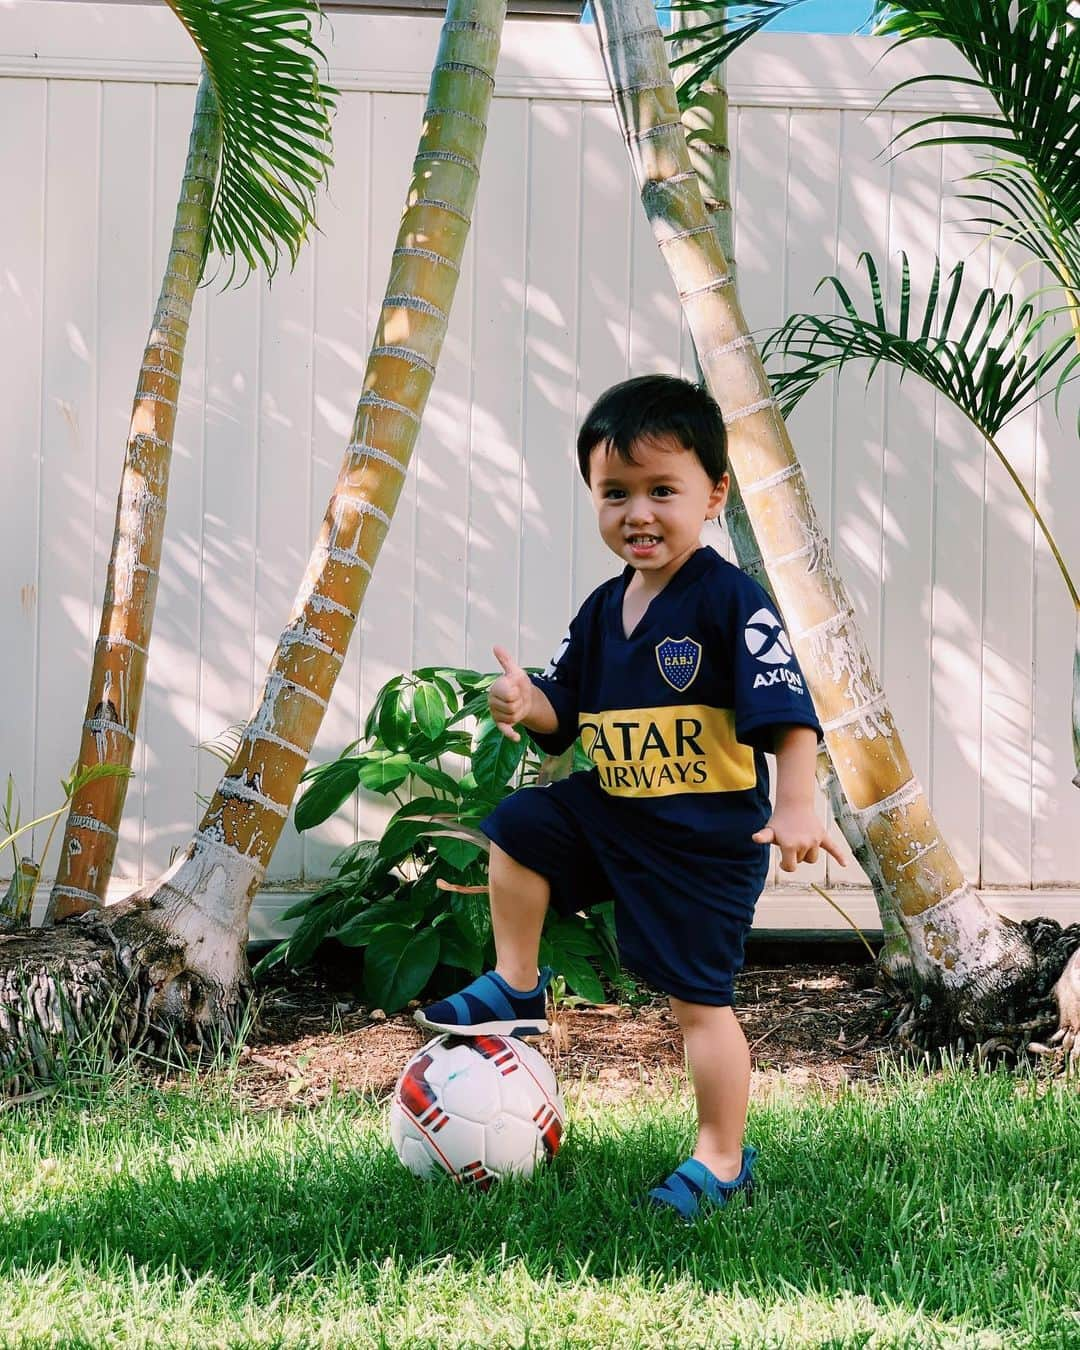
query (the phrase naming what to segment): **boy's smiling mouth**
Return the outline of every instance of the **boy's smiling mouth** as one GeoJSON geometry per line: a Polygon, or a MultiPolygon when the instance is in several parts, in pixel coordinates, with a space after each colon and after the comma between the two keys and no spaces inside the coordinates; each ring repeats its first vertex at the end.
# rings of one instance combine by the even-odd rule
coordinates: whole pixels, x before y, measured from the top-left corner
{"type": "Polygon", "coordinates": [[[661,542],[661,537],[650,534],[639,533],[627,536],[627,543],[631,551],[635,556],[644,557],[649,555],[661,542]]]}

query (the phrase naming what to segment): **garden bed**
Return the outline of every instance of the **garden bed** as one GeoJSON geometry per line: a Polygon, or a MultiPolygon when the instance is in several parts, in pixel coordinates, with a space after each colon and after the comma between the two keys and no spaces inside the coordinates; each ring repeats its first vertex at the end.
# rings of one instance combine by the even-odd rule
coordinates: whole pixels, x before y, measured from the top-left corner
{"type": "MultiPolygon", "coordinates": [[[[262,984],[260,1023],[243,1050],[236,1089],[255,1107],[312,1104],[339,1090],[380,1096],[388,1094],[407,1059],[426,1039],[408,1011],[389,1017],[365,1007],[348,988],[340,970],[311,967],[296,972],[279,969],[262,984]]],[[[880,1051],[893,1052],[887,1033],[896,1008],[874,986],[870,962],[851,960],[777,962],[772,948],[768,965],[749,965],[737,982],[738,1012],[751,1049],[754,1072],[752,1095],[766,1095],[780,1085],[792,1089],[814,1086],[834,1089],[848,1082],[875,1078],[880,1051]]],[[[633,1004],[559,1006],[554,1034],[537,1041],[565,1084],[575,1083],[604,1100],[619,1100],[643,1089],[665,1089],[684,1072],[679,1031],[664,999],[649,997],[633,1004]]]]}

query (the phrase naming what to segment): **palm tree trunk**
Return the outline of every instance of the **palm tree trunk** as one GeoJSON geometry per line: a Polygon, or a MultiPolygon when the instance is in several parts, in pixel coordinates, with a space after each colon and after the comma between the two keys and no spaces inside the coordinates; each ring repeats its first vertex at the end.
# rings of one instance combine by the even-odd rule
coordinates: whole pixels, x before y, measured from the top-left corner
{"type": "Polygon", "coordinates": [[[892,901],[909,941],[916,983],[930,998],[943,1027],[972,1028],[999,1021],[1009,1005],[1026,991],[1034,975],[1034,959],[1019,927],[991,912],[967,882],[942,838],[911,768],[856,623],[854,611],[815,516],[808,489],[738,303],[725,257],[711,226],[688,155],[660,34],[650,0],[596,0],[595,11],[609,83],[649,220],[676,285],[708,385],[725,410],[730,460],[765,570],[814,697],[838,781],[880,883],[892,901]]]}
{"type": "MultiPolygon", "coordinates": [[[[105,764],[131,767],[155,607],[176,413],[190,316],[208,250],[211,208],[221,154],[221,121],[213,88],[204,69],[198,92],[187,159],[166,268],[138,380],[125,455],[99,633],[96,644],[78,762],[79,767],[105,764]]],[[[127,787],[127,774],[96,778],[74,794],[67,818],[60,859],[46,917],[47,924],[101,905],[112,868],[127,787]]]]}
{"type": "MultiPolygon", "coordinates": [[[[702,198],[735,290],[738,276],[734,245],[734,218],[729,125],[729,103],[722,66],[682,111],[681,118],[689,160],[696,174],[702,198]]],[[[907,988],[911,981],[911,963],[906,936],[892,900],[867,848],[865,837],[845,800],[827,748],[823,747],[818,756],[817,777],[835,818],[852,851],[872,885],[882,925],[883,942],[878,961],[880,969],[896,987],[907,988]]],[[[771,593],[771,586],[737,483],[733,479],[725,512],[725,522],[740,569],[751,575],[771,593]]]]}
{"type": "MultiPolygon", "coordinates": [[[[133,991],[121,1010],[132,1035],[163,1026],[189,1037],[228,1036],[242,1010],[249,981],[245,950],[250,906],[280,834],[342,665],[376,558],[402,488],[446,330],[474,204],[506,0],[450,0],[411,181],[350,442],[291,616],[277,647],[256,710],[193,839],[162,878],[82,924],[116,955],[117,974],[133,991]]],[[[17,982],[4,978],[4,939],[0,939],[0,1062],[27,1038],[16,991],[42,979],[42,952],[24,945],[14,954],[22,972],[17,982]],[[19,1025],[4,1038],[5,992],[9,1017],[19,1025]]],[[[54,999],[52,1019],[59,1035],[64,1031],[54,999]]],[[[100,980],[112,978],[103,963],[100,980]]]]}

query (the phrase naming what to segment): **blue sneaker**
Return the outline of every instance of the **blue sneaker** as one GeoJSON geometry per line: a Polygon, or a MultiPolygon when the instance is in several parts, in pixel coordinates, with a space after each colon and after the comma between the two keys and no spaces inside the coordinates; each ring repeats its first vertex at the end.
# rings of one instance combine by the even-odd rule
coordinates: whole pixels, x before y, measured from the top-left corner
{"type": "Polygon", "coordinates": [[[752,1147],[748,1146],[743,1149],[741,1170],[737,1177],[729,1181],[722,1181],[700,1161],[692,1157],[682,1164],[659,1186],[648,1192],[647,1203],[654,1207],[673,1209],[683,1220],[692,1221],[711,1208],[723,1208],[735,1194],[745,1194],[747,1204],[751,1203],[754,1185],[751,1171],[758,1152],[752,1147]]]}
{"type": "Polygon", "coordinates": [[[546,1015],[546,991],[553,973],[549,967],[540,970],[537,985],[529,991],[514,990],[497,972],[487,972],[473,981],[457,994],[416,1011],[414,1018],[419,1025],[429,1030],[466,1036],[492,1035],[515,1036],[542,1034],[548,1030],[546,1015]]]}

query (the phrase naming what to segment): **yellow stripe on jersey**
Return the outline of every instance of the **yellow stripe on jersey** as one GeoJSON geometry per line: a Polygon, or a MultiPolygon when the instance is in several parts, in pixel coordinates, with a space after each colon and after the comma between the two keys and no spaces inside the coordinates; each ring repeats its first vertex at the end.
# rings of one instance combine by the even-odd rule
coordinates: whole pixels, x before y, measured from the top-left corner
{"type": "Polygon", "coordinates": [[[736,741],[733,710],[696,705],[579,713],[579,729],[584,750],[597,766],[601,786],[611,795],[633,797],[748,790],[756,785],[753,749],[736,741]]]}

